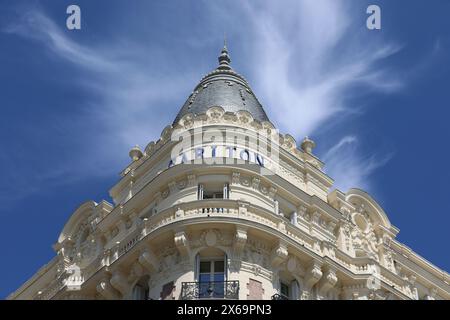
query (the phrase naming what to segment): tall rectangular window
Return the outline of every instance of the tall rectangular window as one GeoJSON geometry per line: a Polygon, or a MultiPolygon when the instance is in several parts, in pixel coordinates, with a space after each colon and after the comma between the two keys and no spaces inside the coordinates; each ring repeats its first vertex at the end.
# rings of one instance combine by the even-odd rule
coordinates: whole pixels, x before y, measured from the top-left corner
{"type": "Polygon", "coordinates": [[[217,260],[200,260],[199,265],[199,273],[198,277],[199,285],[199,294],[200,298],[224,298],[225,274],[225,263],[224,259],[217,260]]]}

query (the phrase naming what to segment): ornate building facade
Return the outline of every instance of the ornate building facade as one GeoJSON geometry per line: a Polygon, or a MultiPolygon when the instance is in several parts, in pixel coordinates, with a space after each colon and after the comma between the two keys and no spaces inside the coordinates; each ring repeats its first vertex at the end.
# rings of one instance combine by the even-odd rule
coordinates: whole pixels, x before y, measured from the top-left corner
{"type": "Polygon", "coordinates": [[[120,180],[109,192],[114,203],[88,201],[81,205],[68,220],[54,246],[56,256],[8,298],[15,299],[294,299],[399,299],[450,299],[450,278],[448,273],[439,269],[396,240],[398,229],[392,225],[380,205],[364,191],[352,189],[345,193],[338,190],[331,191],[333,182],[323,171],[324,164],[313,154],[314,142],[308,138],[303,139],[300,149],[292,136],[279,133],[270,121],[246,80],[232,69],[228,52],[225,46],[219,58],[219,66],[201,80],[183,106],[172,124],[166,127],[157,141],[149,143],[143,151],[136,147],[130,151],[131,163],[122,171],[120,180]]]}

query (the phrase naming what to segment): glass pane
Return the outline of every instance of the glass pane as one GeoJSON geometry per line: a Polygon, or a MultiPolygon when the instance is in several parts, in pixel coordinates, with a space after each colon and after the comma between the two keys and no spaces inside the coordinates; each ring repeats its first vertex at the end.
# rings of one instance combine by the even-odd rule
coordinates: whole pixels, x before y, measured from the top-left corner
{"type": "Polygon", "coordinates": [[[289,286],[287,284],[283,283],[281,283],[280,290],[281,288],[280,292],[281,290],[281,294],[286,295],[284,296],[289,297],[289,286]]]}
{"type": "Polygon", "coordinates": [[[213,296],[216,298],[223,298],[224,296],[225,282],[224,284],[223,280],[219,282],[214,282],[213,285],[213,296]]]}
{"type": "Polygon", "coordinates": [[[215,261],[214,264],[214,272],[217,273],[222,272],[223,274],[224,270],[224,261],[215,261]]]}
{"type": "Polygon", "coordinates": [[[144,300],[146,299],[145,294],[145,290],[142,286],[138,285],[136,285],[133,289],[132,295],[132,299],[135,300],[144,300]]]}
{"type": "Polygon", "coordinates": [[[210,274],[208,273],[206,274],[200,274],[199,278],[199,282],[205,283],[203,282],[208,282],[212,281],[210,279],[210,274]]]}
{"type": "Polygon", "coordinates": [[[214,281],[214,297],[217,298],[222,298],[224,297],[225,287],[225,282],[224,265],[224,261],[215,261],[214,264],[214,273],[213,277],[214,281]]]}
{"type": "Polygon", "coordinates": [[[200,264],[200,273],[207,273],[211,272],[211,262],[209,261],[201,261],[200,264]]]}
{"type": "Polygon", "coordinates": [[[224,273],[215,273],[214,276],[214,281],[217,282],[223,282],[224,280],[224,273]]]}

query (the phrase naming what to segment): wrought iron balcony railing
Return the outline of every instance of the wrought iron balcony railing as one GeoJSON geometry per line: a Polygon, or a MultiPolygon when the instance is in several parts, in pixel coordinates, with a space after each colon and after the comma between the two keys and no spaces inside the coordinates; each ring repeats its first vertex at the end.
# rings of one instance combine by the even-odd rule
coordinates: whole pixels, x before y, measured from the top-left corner
{"type": "Polygon", "coordinates": [[[239,281],[215,281],[213,282],[183,282],[181,290],[181,300],[206,299],[239,299],[239,281]]]}
{"type": "Polygon", "coordinates": [[[289,300],[289,297],[286,296],[282,294],[277,294],[279,293],[272,295],[271,299],[274,300],[289,300]]]}

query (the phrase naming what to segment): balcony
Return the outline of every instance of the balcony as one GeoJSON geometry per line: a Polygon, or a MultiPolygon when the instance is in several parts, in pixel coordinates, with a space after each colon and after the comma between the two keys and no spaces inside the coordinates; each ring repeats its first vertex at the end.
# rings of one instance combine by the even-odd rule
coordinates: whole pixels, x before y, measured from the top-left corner
{"type": "Polygon", "coordinates": [[[211,299],[239,299],[239,281],[216,281],[214,282],[183,282],[181,290],[181,299],[184,300],[211,299]]]}
{"type": "Polygon", "coordinates": [[[289,297],[286,296],[282,294],[277,294],[279,293],[272,295],[271,300],[290,300],[289,297]]]}

